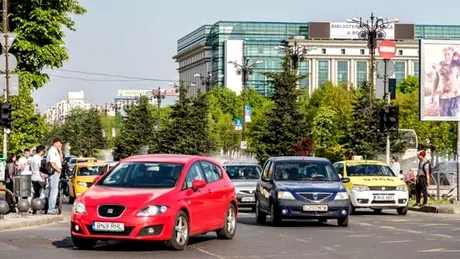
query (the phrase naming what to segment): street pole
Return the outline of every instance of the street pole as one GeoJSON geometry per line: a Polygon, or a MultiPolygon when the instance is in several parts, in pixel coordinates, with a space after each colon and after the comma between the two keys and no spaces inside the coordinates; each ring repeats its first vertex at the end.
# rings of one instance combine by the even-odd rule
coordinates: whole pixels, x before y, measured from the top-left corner
{"type": "MultiPolygon", "coordinates": [[[[5,41],[4,46],[5,52],[4,50],[5,56],[5,81],[6,79],[5,86],[4,102],[7,103],[9,100],[9,84],[8,53],[9,48],[8,43],[8,33],[7,35],[8,29],[8,0],[3,0],[2,15],[3,20],[3,24],[2,28],[4,33],[5,33],[4,39],[5,41]]],[[[4,125],[3,134],[3,156],[6,157],[7,155],[7,138],[8,130],[4,125]]]]}
{"type": "MultiPolygon", "coordinates": [[[[460,122],[457,122],[457,160],[457,197],[457,201],[460,201],[460,122]]],[[[439,176],[439,173],[438,174],[439,176]]]]}
{"type": "Polygon", "coordinates": [[[211,86],[213,82],[212,81],[212,74],[210,71],[207,76],[204,76],[200,74],[195,74],[194,77],[198,77],[200,79],[202,87],[203,86],[205,86],[205,90],[207,94],[210,90],[211,92],[211,86]]]}
{"type": "MultiPolygon", "coordinates": [[[[286,43],[286,46],[281,46],[275,47],[275,49],[282,50],[289,55],[293,69],[295,70],[297,75],[299,75],[299,70],[300,62],[306,60],[309,52],[316,49],[316,47],[310,48],[303,46],[298,45],[297,41],[294,41],[294,43],[292,46],[288,46],[288,43],[286,43]]],[[[300,88],[300,82],[301,81],[297,80],[297,88],[300,88]]]]}
{"type": "MultiPolygon", "coordinates": [[[[387,69],[388,59],[384,59],[384,85],[385,93],[386,103],[388,106],[389,107],[391,103],[391,98],[388,83],[388,74],[387,69]]],[[[390,132],[391,131],[387,130],[386,137],[386,162],[388,166],[390,163],[390,150],[391,146],[390,139],[390,132]]]]}

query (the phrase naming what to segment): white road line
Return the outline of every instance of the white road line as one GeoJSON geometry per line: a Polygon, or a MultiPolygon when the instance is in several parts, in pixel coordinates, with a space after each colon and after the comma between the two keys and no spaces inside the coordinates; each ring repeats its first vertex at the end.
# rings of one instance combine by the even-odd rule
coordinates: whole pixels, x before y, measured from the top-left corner
{"type": "Polygon", "coordinates": [[[448,250],[444,248],[436,248],[438,249],[422,250],[418,250],[418,252],[423,253],[456,253],[460,252],[460,250],[448,250]]]}
{"type": "Polygon", "coordinates": [[[334,252],[337,250],[331,247],[326,246],[322,246],[323,248],[329,251],[334,251],[334,252]]]}
{"type": "Polygon", "coordinates": [[[450,226],[450,224],[440,223],[433,223],[429,224],[421,225],[423,227],[439,226],[450,226]]]}
{"type": "Polygon", "coordinates": [[[397,240],[393,241],[381,241],[382,244],[386,244],[401,243],[406,243],[413,242],[413,240],[397,240]]]}
{"type": "Polygon", "coordinates": [[[453,237],[449,235],[439,234],[429,234],[432,236],[442,237],[449,238],[453,238],[453,237]]]}
{"type": "Polygon", "coordinates": [[[196,247],[192,247],[203,253],[217,258],[222,259],[226,259],[226,258],[217,254],[212,253],[203,249],[196,247]]]}
{"type": "Polygon", "coordinates": [[[298,239],[295,240],[301,242],[306,243],[310,243],[310,241],[303,239],[298,238],[298,239]]]}

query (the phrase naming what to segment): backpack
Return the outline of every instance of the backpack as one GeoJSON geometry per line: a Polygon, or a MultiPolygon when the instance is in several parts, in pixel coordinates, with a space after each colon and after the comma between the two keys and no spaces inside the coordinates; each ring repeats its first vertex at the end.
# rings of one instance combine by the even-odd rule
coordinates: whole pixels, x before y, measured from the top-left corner
{"type": "Polygon", "coordinates": [[[53,175],[54,171],[54,170],[51,165],[51,163],[46,161],[46,158],[42,159],[40,168],[40,172],[42,172],[44,174],[49,175],[53,175]]]}

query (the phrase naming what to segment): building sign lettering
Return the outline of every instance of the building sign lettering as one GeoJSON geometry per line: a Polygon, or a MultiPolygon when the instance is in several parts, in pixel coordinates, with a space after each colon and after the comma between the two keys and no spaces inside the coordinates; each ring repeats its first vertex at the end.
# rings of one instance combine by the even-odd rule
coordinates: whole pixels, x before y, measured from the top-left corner
{"type": "MultiPolygon", "coordinates": [[[[350,23],[344,22],[331,22],[330,25],[330,38],[333,39],[359,39],[358,35],[361,30],[357,24],[350,23]]],[[[385,39],[391,40],[394,39],[394,24],[391,24],[388,28],[384,30],[385,34],[386,34],[385,39]]]]}

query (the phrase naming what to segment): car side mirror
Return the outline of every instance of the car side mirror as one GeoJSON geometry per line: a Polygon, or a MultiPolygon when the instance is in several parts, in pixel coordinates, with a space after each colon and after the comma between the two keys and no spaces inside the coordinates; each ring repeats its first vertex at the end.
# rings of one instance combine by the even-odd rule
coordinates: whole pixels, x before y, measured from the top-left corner
{"type": "Polygon", "coordinates": [[[339,178],[342,179],[344,177],[340,174],[338,174],[339,178]]]}
{"type": "Polygon", "coordinates": [[[203,180],[195,179],[197,180],[193,180],[192,185],[193,190],[195,191],[205,187],[206,186],[206,182],[203,180]]]}
{"type": "Polygon", "coordinates": [[[93,183],[96,183],[100,180],[101,176],[96,176],[93,181],[93,183]]]}
{"type": "Polygon", "coordinates": [[[350,178],[341,178],[342,183],[349,183],[350,182],[350,178]]]}

